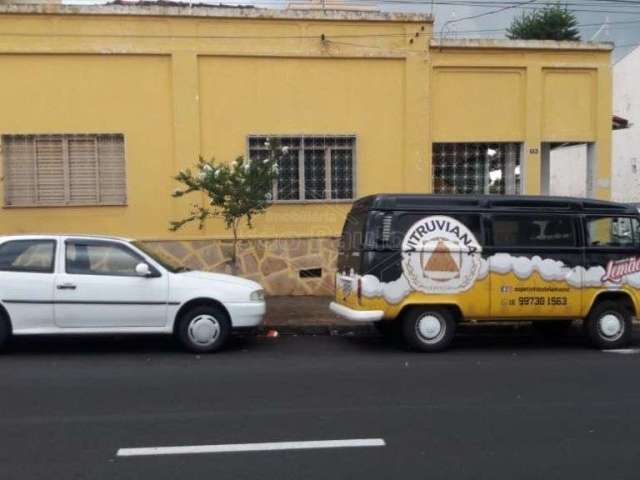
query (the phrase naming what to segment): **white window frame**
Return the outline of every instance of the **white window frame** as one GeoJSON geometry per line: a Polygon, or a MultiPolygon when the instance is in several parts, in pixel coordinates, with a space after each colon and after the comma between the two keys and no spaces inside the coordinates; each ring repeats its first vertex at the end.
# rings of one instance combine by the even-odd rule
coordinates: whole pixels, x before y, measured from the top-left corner
{"type": "Polygon", "coordinates": [[[246,157],[250,158],[251,149],[250,140],[256,138],[278,139],[285,138],[295,138],[301,140],[301,146],[298,150],[298,171],[299,199],[278,199],[277,178],[274,182],[272,193],[272,198],[274,203],[351,203],[358,198],[357,191],[357,148],[358,140],[357,135],[353,134],[251,134],[246,137],[246,157]],[[325,199],[305,199],[305,193],[304,140],[308,138],[320,138],[331,139],[348,138],[353,140],[352,153],[352,197],[349,199],[337,199],[331,198],[331,152],[334,147],[325,147],[324,161],[325,161],[325,199]]]}

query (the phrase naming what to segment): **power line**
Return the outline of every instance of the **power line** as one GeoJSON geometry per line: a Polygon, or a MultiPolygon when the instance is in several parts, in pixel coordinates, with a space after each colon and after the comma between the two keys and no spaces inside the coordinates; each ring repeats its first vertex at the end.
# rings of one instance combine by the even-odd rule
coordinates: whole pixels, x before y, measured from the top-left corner
{"type": "MultiPolygon", "coordinates": [[[[507,6],[496,9],[491,11],[465,17],[462,17],[458,19],[453,19],[448,21],[444,23],[441,29],[441,38],[443,35],[444,31],[448,25],[459,22],[478,18],[495,14],[510,9],[517,7],[513,5],[511,6],[507,6]]],[[[534,2],[538,0],[527,0],[518,4],[519,5],[529,4],[534,2]]]]}
{"type": "MultiPolygon", "coordinates": [[[[542,2],[535,6],[525,5],[530,2],[491,1],[483,2],[476,0],[434,0],[433,2],[429,0],[378,0],[374,2],[366,0],[347,0],[342,3],[348,5],[360,6],[364,5],[369,6],[375,3],[385,5],[409,5],[429,7],[432,5],[463,6],[485,8],[492,8],[500,6],[524,10],[537,10],[541,7],[554,6],[558,3],[548,1],[542,2]]],[[[638,10],[633,11],[627,10],[609,10],[601,8],[569,8],[573,12],[623,14],[638,14],[638,10]]],[[[562,4],[568,7],[597,7],[614,8],[618,5],[612,4],[604,4],[591,2],[575,2],[562,4]]],[[[259,6],[280,5],[284,4],[271,0],[256,0],[251,3],[259,6]]],[[[632,4],[620,5],[620,7],[640,7],[640,2],[632,4]]]]}

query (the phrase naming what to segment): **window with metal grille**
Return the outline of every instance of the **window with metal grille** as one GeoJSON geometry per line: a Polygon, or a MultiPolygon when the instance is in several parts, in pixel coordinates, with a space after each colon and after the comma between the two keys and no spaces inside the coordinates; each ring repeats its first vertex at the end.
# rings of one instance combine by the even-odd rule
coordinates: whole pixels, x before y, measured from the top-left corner
{"type": "Polygon", "coordinates": [[[5,193],[5,206],[122,205],[126,203],[126,188],[124,146],[124,138],[122,134],[53,134],[49,135],[2,135],[2,153],[4,169],[5,193]]]}
{"type": "Polygon", "coordinates": [[[248,140],[249,155],[252,160],[262,161],[269,156],[268,140],[276,139],[281,147],[287,147],[287,153],[278,161],[278,177],[275,183],[273,194],[274,201],[301,201],[351,200],[355,197],[354,186],[355,136],[344,135],[322,136],[250,136],[248,140]]]}
{"type": "Polygon", "coordinates": [[[521,174],[520,169],[520,156],[521,144],[517,143],[434,143],[432,149],[433,193],[476,194],[515,194],[520,193],[521,174]]]}

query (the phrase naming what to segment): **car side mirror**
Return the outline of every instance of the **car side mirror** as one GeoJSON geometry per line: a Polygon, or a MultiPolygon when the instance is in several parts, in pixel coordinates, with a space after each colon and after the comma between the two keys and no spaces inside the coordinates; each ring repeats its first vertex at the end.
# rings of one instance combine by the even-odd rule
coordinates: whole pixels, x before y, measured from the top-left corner
{"type": "Polygon", "coordinates": [[[150,277],[152,274],[151,270],[148,264],[144,263],[140,263],[135,266],[135,271],[138,276],[145,277],[150,277]]]}

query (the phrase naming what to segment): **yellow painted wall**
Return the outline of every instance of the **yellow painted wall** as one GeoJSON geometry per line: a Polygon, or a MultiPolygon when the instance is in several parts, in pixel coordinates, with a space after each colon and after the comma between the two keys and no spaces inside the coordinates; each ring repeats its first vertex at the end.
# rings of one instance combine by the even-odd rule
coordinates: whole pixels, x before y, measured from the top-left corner
{"type": "MultiPolygon", "coordinates": [[[[126,207],[2,208],[0,226],[3,233],[64,232],[98,232],[127,234],[130,230],[141,236],[154,236],[167,221],[168,203],[158,192],[169,192],[171,188],[169,173],[172,161],[172,126],[170,56],[34,55],[0,55],[0,132],[5,134],[60,133],[124,133],[128,199],[126,207]]],[[[0,199],[4,197],[0,181],[0,199]]]]}
{"type": "MultiPolygon", "coordinates": [[[[610,114],[611,92],[608,52],[578,51],[488,50],[484,48],[429,48],[430,22],[256,18],[200,18],[140,16],[0,14],[0,134],[79,133],[121,133],[125,134],[128,194],[126,207],[3,208],[0,212],[0,233],[47,232],[91,232],[151,239],[175,239],[228,237],[220,222],[210,222],[202,232],[192,225],[176,233],[168,232],[168,221],[186,215],[188,201],[171,199],[172,177],[179,169],[192,165],[200,155],[228,161],[245,152],[247,134],[356,134],[356,189],[359,196],[379,192],[427,192],[431,189],[430,162],[432,141],[522,141],[528,148],[555,137],[576,104],[587,92],[583,77],[568,69],[586,70],[592,88],[590,133],[601,149],[598,180],[609,177],[610,114]],[[562,94],[573,87],[571,78],[579,83],[572,97],[562,94]],[[550,114],[556,123],[542,128],[550,114]]],[[[350,203],[276,204],[242,235],[249,237],[336,236],[340,231],[350,203]]],[[[527,193],[536,193],[539,183],[539,159],[533,154],[526,158],[527,193]]],[[[586,135],[585,118],[570,127],[586,135]]],[[[600,197],[609,196],[606,186],[597,190],[600,197]]]]}
{"type": "MultiPolygon", "coordinates": [[[[362,196],[382,190],[403,191],[402,149],[404,108],[403,99],[403,61],[399,59],[245,58],[212,57],[207,56],[199,59],[201,152],[206,156],[214,155],[221,159],[230,159],[245,151],[247,134],[354,134],[356,138],[356,195],[362,196]]],[[[337,203],[326,203],[318,205],[274,205],[265,216],[257,219],[256,226],[265,235],[297,235],[309,229],[310,221],[316,235],[335,235],[343,222],[348,205],[337,203]]]]}
{"type": "Polygon", "coordinates": [[[591,141],[595,140],[596,125],[595,121],[597,93],[596,82],[597,69],[556,69],[546,68],[542,70],[543,78],[543,102],[542,129],[544,139],[550,141],[591,141]]]}
{"type": "Polygon", "coordinates": [[[476,67],[462,67],[456,68],[438,67],[433,69],[433,125],[432,142],[472,142],[481,140],[490,141],[519,141],[524,137],[525,127],[524,102],[525,103],[526,77],[524,68],[514,69],[476,67]]]}

